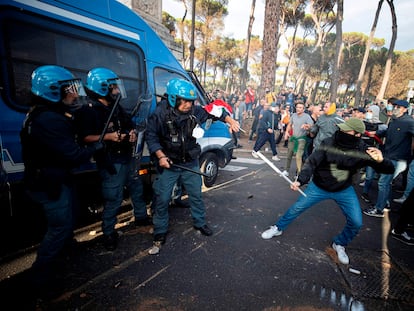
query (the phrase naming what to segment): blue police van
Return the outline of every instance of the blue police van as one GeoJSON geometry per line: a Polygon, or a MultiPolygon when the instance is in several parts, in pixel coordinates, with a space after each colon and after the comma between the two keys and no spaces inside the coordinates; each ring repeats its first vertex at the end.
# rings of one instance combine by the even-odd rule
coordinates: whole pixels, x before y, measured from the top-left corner
{"type": "MultiPolygon", "coordinates": [[[[24,167],[22,160],[19,133],[30,104],[31,72],[40,65],[53,64],[65,67],[84,81],[89,70],[95,67],[106,67],[117,73],[124,80],[127,96],[121,104],[133,115],[137,125],[137,129],[144,133],[146,120],[166,91],[166,83],[173,78],[182,78],[193,82],[199,90],[198,103],[202,105],[208,104],[209,100],[204,91],[192,75],[185,71],[175,57],[158,36],[137,13],[116,0],[1,0],[0,5],[0,149],[1,160],[0,175],[0,216],[5,223],[10,218],[29,219],[34,210],[28,210],[30,205],[25,198],[22,183],[24,167]]],[[[204,137],[198,140],[202,148],[201,169],[212,177],[204,178],[204,186],[212,186],[217,176],[218,167],[224,167],[231,159],[234,146],[227,126],[220,121],[206,126],[204,137]]],[[[77,170],[80,196],[88,207],[99,205],[99,187],[94,177],[98,176],[93,162],[77,170]]],[[[136,153],[141,163],[140,174],[150,184],[152,172],[150,158],[141,134],[136,153]]],[[[146,192],[150,198],[150,186],[146,192]]]]}

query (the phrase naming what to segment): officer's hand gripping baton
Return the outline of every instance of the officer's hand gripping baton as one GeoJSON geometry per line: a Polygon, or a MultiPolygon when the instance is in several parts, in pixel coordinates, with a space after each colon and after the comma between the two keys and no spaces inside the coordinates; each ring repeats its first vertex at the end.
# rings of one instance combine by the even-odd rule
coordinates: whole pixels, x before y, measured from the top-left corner
{"type": "Polygon", "coordinates": [[[192,169],[181,165],[172,163],[170,161],[170,164],[171,166],[179,168],[196,174],[201,175],[205,177],[210,178],[211,176],[205,173],[198,171],[192,169]]]}
{"type": "Polygon", "coordinates": [[[109,116],[106,122],[103,130],[99,138],[98,142],[102,142],[104,138],[106,132],[109,126],[110,121],[119,103],[121,98],[121,94],[117,94],[117,95],[116,99],[109,116]]]}
{"type": "MultiPolygon", "coordinates": [[[[267,164],[280,176],[283,178],[291,185],[294,183],[278,169],[273,163],[269,160],[259,151],[257,151],[256,154],[267,164]]],[[[307,196],[302,190],[298,188],[298,190],[304,197],[308,197],[307,196]]]]}

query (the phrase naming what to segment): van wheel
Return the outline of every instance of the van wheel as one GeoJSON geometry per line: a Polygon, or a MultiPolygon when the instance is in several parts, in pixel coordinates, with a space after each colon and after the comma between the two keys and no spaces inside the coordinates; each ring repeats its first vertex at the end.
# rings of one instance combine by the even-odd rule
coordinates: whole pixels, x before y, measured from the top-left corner
{"type": "Polygon", "coordinates": [[[203,186],[208,187],[212,187],[215,182],[217,178],[218,172],[218,159],[216,155],[213,153],[209,152],[207,153],[201,157],[200,161],[201,165],[200,168],[201,172],[202,172],[210,176],[211,177],[206,177],[204,176],[202,177],[203,181],[203,186]]]}

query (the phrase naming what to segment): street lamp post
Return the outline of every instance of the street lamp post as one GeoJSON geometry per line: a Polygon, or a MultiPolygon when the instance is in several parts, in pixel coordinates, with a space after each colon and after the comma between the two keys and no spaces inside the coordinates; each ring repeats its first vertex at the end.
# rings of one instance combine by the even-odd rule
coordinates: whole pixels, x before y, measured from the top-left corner
{"type": "Polygon", "coordinates": [[[192,3],[192,15],[191,34],[191,41],[189,49],[190,49],[190,71],[193,71],[194,67],[194,56],[195,48],[194,44],[195,30],[195,12],[196,0],[193,0],[192,3]]]}

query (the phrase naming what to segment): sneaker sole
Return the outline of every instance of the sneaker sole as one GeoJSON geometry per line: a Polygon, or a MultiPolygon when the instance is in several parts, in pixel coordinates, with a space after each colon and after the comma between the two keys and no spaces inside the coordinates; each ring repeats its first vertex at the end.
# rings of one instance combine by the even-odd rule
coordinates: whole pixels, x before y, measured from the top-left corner
{"type": "Polygon", "coordinates": [[[393,238],[407,245],[412,245],[410,246],[414,245],[414,240],[413,242],[405,240],[405,239],[397,235],[391,235],[393,238]]]}
{"type": "Polygon", "coordinates": [[[382,215],[380,214],[372,214],[364,212],[363,213],[368,216],[380,218],[384,218],[384,217],[383,213],[382,215]]]}
{"type": "Polygon", "coordinates": [[[268,237],[264,237],[263,234],[261,235],[262,239],[263,239],[267,240],[272,238],[278,236],[282,235],[283,232],[281,232],[277,234],[273,234],[272,236],[268,237]]]}

